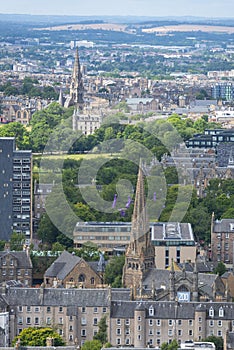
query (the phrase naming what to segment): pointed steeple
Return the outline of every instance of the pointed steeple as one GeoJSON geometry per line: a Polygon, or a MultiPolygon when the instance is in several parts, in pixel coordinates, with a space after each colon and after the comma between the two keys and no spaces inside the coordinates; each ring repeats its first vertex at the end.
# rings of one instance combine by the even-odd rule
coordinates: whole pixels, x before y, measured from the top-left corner
{"type": "Polygon", "coordinates": [[[70,98],[72,99],[73,103],[78,111],[83,111],[84,105],[84,98],[83,100],[84,90],[83,84],[79,56],[78,48],[77,46],[76,51],[75,60],[73,69],[71,85],[70,86],[70,98]]]}
{"type": "Polygon", "coordinates": [[[126,252],[125,264],[123,270],[123,285],[126,287],[132,287],[135,281],[137,288],[142,284],[145,274],[149,269],[155,267],[154,256],[154,248],[151,243],[150,234],[150,229],[146,211],[146,204],[144,188],[144,176],[142,168],[142,162],[140,161],[137,181],[133,214],[132,217],[131,240],[126,252]]]}
{"type": "Polygon", "coordinates": [[[134,207],[132,218],[132,240],[134,241],[138,239],[149,231],[149,224],[147,215],[146,210],[146,204],[144,186],[144,176],[142,168],[142,160],[140,160],[138,175],[137,181],[135,198],[134,207]]]}

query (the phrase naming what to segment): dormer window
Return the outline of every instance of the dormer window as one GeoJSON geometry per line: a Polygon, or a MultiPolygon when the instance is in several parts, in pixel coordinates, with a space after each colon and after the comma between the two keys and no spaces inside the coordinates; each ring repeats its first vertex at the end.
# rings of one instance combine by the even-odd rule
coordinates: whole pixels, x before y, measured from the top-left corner
{"type": "Polygon", "coordinates": [[[220,307],[219,310],[219,317],[224,317],[224,312],[223,307],[220,307]]]}
{"type": "Polygon", "coordinates": [[[210,317],[214,317],[214,311],[213,307],[210,307],[209,311],[209,315],[210,317]]]}
{"type": "Polygon", "coordinates": [[[234,231],[234,223],[230,223],[230,231],[234,231]]]}
{"type": "Polygon", "coordinates": [[[154,310],[153,306],[150,306],[149,311],[149,315],[152,316],[154,315],[154,310]]]}

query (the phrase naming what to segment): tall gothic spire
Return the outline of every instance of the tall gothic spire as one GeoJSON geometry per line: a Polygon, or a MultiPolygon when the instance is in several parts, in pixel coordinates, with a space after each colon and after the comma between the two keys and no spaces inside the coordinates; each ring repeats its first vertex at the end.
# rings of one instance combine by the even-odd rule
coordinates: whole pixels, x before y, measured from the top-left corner
{"type": "Polygon", "coordinates": [[[79,58],[78,48],[76,48],[76,52],[75,59],[72,76],[72,79],[70,87],[70,96],[73,101],[74,105],[75,105],[77,110],[82,111],[83,111],[84,103],[83,94],[84,96],[84,89],[83,85],[82,76],[79,58]]]}
{"type": "Polygon", "coordinates": [[[126,251],[125,260],[125,264],[123,268],[123,285],[126,287],[130,287],[134,285],[134,280],[138,288],[142,284],[144,276],[148,269],[155,266],[154,261],[154,248],[151,243],[150,234],[150,229],[146,211],[146,204],[144,188],[144,176],[142,168],[142,163],[140,160],[138,175],[135,197],[134,208],[132,217],[131,240],[129,245],[126,251]]]}
{"type": "Polygon", "coordinates": [[[146,210],[146,204],[144,186],[144,176],[142,168],[142,161],[140,160],[138,175],[137,182],[135,198],[134,207],[132,218],[132,240],[134,241],[138,239],[144,235],[149,231],[149,224],[147,215],[146,210]]]}

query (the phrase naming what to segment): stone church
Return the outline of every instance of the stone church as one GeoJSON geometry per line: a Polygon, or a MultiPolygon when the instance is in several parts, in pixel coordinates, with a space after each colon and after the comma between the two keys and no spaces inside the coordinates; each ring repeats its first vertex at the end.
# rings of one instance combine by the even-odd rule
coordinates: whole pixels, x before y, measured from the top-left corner
{"type": "Polygon", "coordinates": [[[70,92],[68,97],[64,100],[63,94],[60,90],[59,102],[63,107],[67,108],[74,105],[74,110],[72,118],[72,127],[75,132],[79,130],[85,135],[93,134],[96,129],[100,128],[102,120],[101,113],[95,113],[90,106],[90,103],[84,99],[84,91],[85,93],[83,81],[78,50],[77,47],[76,52],[75,59],[71,81],[70,86],[70,92]]]}
{"type": "Polygon", "coordinates": [[[229,301],[230,295],[228,285],[225,286],[220,276],[214,274],[202,273],[198,273],[195,262],[193,271],[187,272],[184,267],[182,271],[175,271],[173,259],[171,263],[170,269],[166,270],[158,269],[155,265],[155,253],[154,248],[151,242],[149,221],[147,217],[145,193],[144,190],[144,175],[140,161],[136,190],[133,214],[132,218],[131,241],[127,249],[126,254],[125,263],[123,269],[123,287],[131,289],[133,300],[141,299],[139,300],[149,299],[161,301],[173,301],[177,300],[184,301],[229,301]]]}

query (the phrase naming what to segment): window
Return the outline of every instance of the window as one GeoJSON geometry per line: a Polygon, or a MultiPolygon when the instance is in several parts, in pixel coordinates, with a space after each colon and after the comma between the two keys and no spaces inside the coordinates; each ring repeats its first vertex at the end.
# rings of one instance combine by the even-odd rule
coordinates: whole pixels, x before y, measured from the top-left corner
{"type": "Polygon", "coordinates": [[[218,320],[217,323],[218,327],[222,327],[222,320],[218,320]]]}
{"type": "Polygon", "coordinates": [[[50,313],[51,311],[51,307],[49,305],[47,308],[47,313],[50,313]]]}
{"type": "Polygon", "coordinates": [[[138,325],[138,331],[141,331],[141,325],[138,325]]]}
{"type": "Polygon", "coordinates": [[[178,336],[182,336],[182,330],[180,328],[178,331],[178,336]]]}
{"type": "Polygon", "coordinates": [[[23,318],[24,317],[20,316],[18,318],[18,324],[23,324],[23,318]]]}
{"type": "Polygon", "coordinates": [[[63,307],[61,305],[59,308],[59,312],[63,312],[63,307]]]}
{"type": "Polygon", "coordinates": [[[130,339],[128,338],[126,338],[125,343],[126,345],[130,345],[130,339]]]}
{"type": "Polygon", "coordinates": [[[151,319],[149,319],[149,326],[152,326],[153,324],[153,320],[151,319]]]}
{"type": "Polygon", "coordinates": [[[161,335],[161,331],[159,330],[156,331],[157,336],[160,336],[161,335]]]}
{"type": "Polygon", "coordinates": [[[72,321],[73,320],[73,316],[70,315],[69,317],[69,321],[72,321]]]}
{"type": "Polygon", "coordinates": [[[168,325],[171,326],[173,325],[173,323],[171,319],[168,320],[168,325]]]}
{"type": "Polygon", "coordinates": [[[37,317],[35,317],[34,322],[37,326],[39,323],[39,318],[37,317]]]}
{"type": "Polygon", "coordinates": [[[27,306],[26,309],[27,312],[31,312],[31,307],[29,306],[27,306]]]}
{"type": "Polygon", "coordinates": [[[217,336],[222,337],[222,330],[218,330],[217,332],[217,336]]]}
{"type": "Polygon", "coordinates": [[[168,336],[172,336],[173,334],[172,330],[170,328],[168,331],[168,336]]]}
{"type": "Polygon", "coordinates": [[[153,335],[153,329],[149,329],[149,335],[153,335]]]}
{"type": "Polygon", "coordinates": [[[224,317],[224,311],[222,307],[220,307],[219,310],[219,317],[224,317]]]}
{"type": "Polygon", "coordinates": [[[73,330],[73,326],[71,324],[69,327],[69,331],[72,332],[73,330]]]}
{"type": "Polygon", "coordinates": [[[125,322],[126,325],[129,325],[130,324],[130,320],[128,319],[126,319],[125,322]]]}
{"type": "Polygon", "coordinates": [[[200,333],[202,331],[202,327],[200,327],[198,329],[200,333]]]}
{"type": "Polygon", "coordinates": [[[86,336],[86,331],[87,330],[83,329],[81,331],[81,336],[84,337],[86,336]]]}
{"type": "Polygon", "coordinates": [[[18,312],[23,312],[23,307],[22,306],[18,306],[18,312]]]}
{"type": "Polygon", "coordinates": [[[98,312],[98,308],[96,307],[94,307],[93,310],[94,313],[97,313],[98,312]]]}
{"type": "Polygon", "coordinates": [[[138,316],[138,320],[140,323],[141,319],[141,316],[138,316]]]}
{"type": "Polygon", "coordinates": [[[61,316],[59,319],[59,324],[63,324],[63,318],[61,316]]]}
{"type": "Polygon", "coordinates": [[[49,317],[47,317],[46,322],[49,326],[51,323],[51,318],[49,317]]]}
{"type": "Polygon", "coordinates": [[[141,335],[138,335],[137,339],[138,337],[138,340],[141,340],[141,335]]]}
{"type": "Polygon", "coordinates": [[[154,310],[153,306],[150,306],[149,311],[149,315],[152,316],[154,315],[154,310]]]}
{"type": "Polygon", "coordinates": [[[102,312],[105,313],[107,312],[107,308],[105,307],[103,307],[102,312]]]}
{"type": "Polygon", "coordinates": [[[128,335],[130,334],[130,330],[128,326],[125,331],[125,334],[128,335]]]}
{"type": "Polygon", "coordinates": [[[156,324],[157,326],[161,326],[161,320],[156,320],[156,324]]]}
{"type": "Polygon", "coordinates": [[[198,320],[199,323],[202,323],[202,317],[199,317],[198,320]]]}
{"type": "Polygon", "coordinates": [[[182,324],[182,320],[179,319],[178,321],[178,325],[181,325],[182,324]]]}
{"type": "Polygon", "coordinates": [[[192,326],[193,324],[193,320],[189,320],[188,322],[189,326],[192,326]]]}
{"type": "Polygon", "coordinates": [[[86,325],[87,324],[86,319],[87,318],[83,317],[81,319],[81,325],[86,325]]]}
{"type": "Polygon", "coordinates": [[[93,320],[93,325],[97,326],[98,322],[98,320],[99,319],[95,318],[93,320]]]}
{"type": "Polygon", "coordinates": [[[120,338],[116,338],[116,344],[119,345],[121,344],[121,339],[120,338]]]}
{"type": "Polygon", "coordinates": [[[117,319],[116,322],[117,325],[121,325],[121,319],[117,319]]]}
{"type": "Polygon", "coordinates": [[[69,335],[69,341],[73,341],[73,335],[69,335]]]}
{"type": "Polygon", "coordinates": [[[121,330],[122,329],[118,328],[117,327],[116,332],[117,335],[121,335],[121,330]]]}
{"type": "Polygon", "coordinates": [[[213,307],[210,307],[209,311],[209,315],[210,317],[214,317],[214,311],[213,307]]]}
{"type": "Polygon", "coordinates": [[[94,285],[95,281],[94,277],[93,276],[90,280],[91,285],[94,285]]]}
{"type": "Polygon", "coordinates": [[[86,312],[86,308],[84,307],[82,307],[82,313],[85,313],[86,312]]]}
{"type": "Polygon", "coordinates": [[[31,317],[27,317],[26,319],[26,323],[29,324],[31,324],[31,317]]]}
{"type": "Polygon", "coordinates": [[[40,312],[40,307],[35,307],[34,310],[36,312],[40,312]]]}
{"type": "Polygon", "coordinates": [[[214,321],[212,320],[209,321],[209,326],[212,327],[214,326],[214,321]]]}
{"type": "Polygon", "coordinates": [[[193,336],[193,330],[189,330],[188,334],[190,335],[188,336],[193,336]]]}

